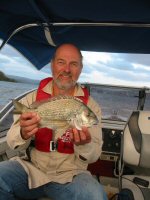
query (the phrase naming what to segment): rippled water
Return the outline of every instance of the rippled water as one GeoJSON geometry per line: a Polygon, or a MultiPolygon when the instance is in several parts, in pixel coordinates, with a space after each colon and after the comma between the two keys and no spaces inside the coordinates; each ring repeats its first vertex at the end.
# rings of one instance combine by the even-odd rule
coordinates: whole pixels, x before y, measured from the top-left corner
{"type": "Polygon", "coordinates": [[[18,83],[10,82],[0,81],[0,110],[3,107],[12,99],[27,91],[31,89],[33,89],[37,87],[38,86],[34,84],[22,83],[18,83]]]}

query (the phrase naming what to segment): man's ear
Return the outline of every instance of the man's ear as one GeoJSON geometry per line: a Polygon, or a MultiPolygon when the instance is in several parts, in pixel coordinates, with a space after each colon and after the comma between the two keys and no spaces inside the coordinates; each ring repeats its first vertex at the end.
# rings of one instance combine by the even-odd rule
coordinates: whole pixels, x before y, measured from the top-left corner
{"type": "Polygon", "coordinates": [[[53,69],[53,59],[51,59],[50,64],[51,72],[53,69]]]}

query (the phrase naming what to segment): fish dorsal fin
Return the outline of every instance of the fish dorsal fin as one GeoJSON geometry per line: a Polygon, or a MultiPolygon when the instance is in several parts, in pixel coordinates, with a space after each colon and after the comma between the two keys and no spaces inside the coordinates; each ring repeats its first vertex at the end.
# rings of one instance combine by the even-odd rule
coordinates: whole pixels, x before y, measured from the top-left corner
{"type": "Polygon", "coordinates": [[[55,101],[63,99],[66,99],[75,100],[81,103],[82,103],[84,102],[80,99],[76,97],[72,96],[63,95],[59,95],[45,100],[37,101],[39,102],[35,102],[31,105],[31,109],[32,108],[36,109],[38,106],[43,104],[44,103],[52,102],[55,101]]]}
{"type": "Polygon", "coordinates": [[[60,95],[56,96],[52,98],[51,97],[51,101],[54,101],[62,99],[72,99],[83,103],[82,100],[74,96],[63,95],[60,95]]]}

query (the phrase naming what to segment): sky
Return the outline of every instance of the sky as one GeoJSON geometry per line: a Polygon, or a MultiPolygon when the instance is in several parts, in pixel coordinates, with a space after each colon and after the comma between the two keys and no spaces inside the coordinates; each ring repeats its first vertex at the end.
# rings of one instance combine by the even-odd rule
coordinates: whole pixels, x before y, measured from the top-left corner
{"type": "MultiPolygon", "coordinates": [[[[109,53],[101,52],[103,53],[93,52],[82,52],[83,56],[83,65],[84,65],[82,73],[79,80],[81,82],[89,82],[101,84],[118,85],[124,86],[145,87],[150,87],[150,54],[129,54],[109,53]]],[[[41,80],[46,77],[50,76],[51,72],[50,71],[50,63],[45,66],[42,70],[38,70],[18,52],[12,47],[7,44],[0,52],[0,71],[4,72],[7,75],[11,75],[20,76],[28,78],[41,80]]]]}

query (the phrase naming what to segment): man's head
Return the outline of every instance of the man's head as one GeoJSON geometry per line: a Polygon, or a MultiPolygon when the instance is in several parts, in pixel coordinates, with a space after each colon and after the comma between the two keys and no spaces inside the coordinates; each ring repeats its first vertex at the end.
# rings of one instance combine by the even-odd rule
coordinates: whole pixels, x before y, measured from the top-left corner
{"type": "Polygon", "coordinates": [[[82,62],[82,55],[80,51],[75,45],[71,44],[61,44],[56,50],[52,59],[51,64],[51,69],[54,81],[54,82],[60,90],[61,89],[66,90],[70,89],[74,87],[77,81],[82,70],[83,65],[82,62]]]}

